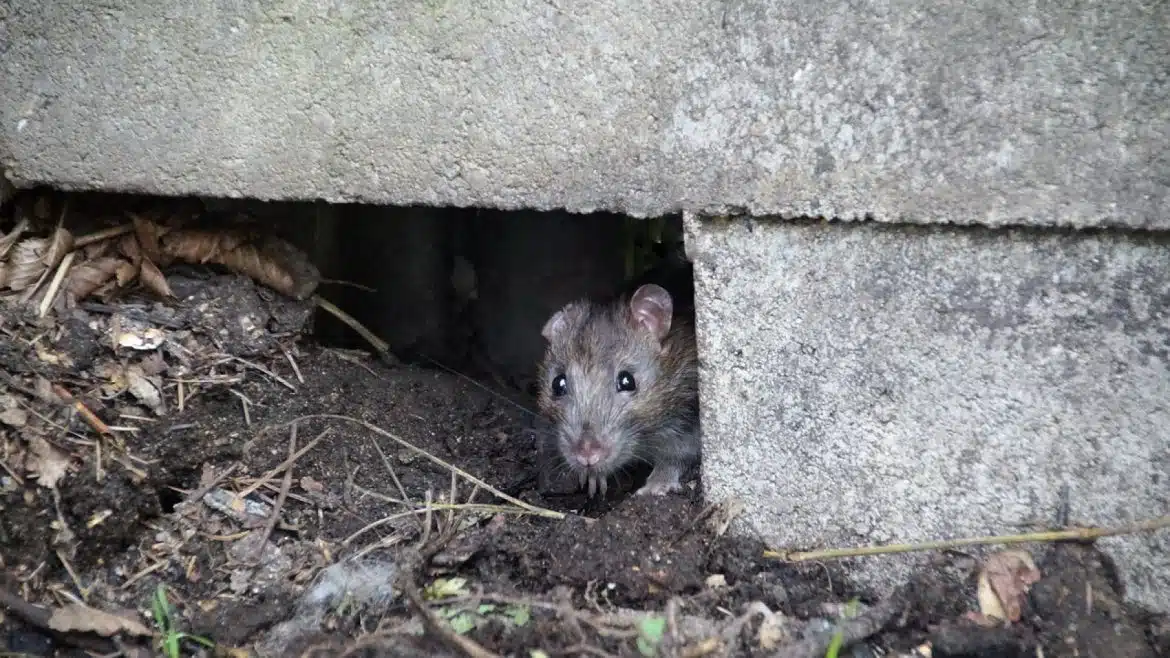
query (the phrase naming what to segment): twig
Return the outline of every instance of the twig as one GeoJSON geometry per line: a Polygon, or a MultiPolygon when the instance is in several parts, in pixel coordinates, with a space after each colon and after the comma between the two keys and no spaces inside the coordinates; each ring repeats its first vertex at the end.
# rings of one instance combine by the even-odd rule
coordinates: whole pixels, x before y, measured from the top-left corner
{"type": "Polygon", "coordinates": [[[764,557],[792,562],[901,553],[931,550],[940,550],[978,545],[999,544],[1013,544],[1037,542],[1054,542],[1072,540],[1091,540],[1104,537],[1158,530],[1170,527],[1170,515],[1145,521],[1111,528],[1079,528],[1000,536],[989,536],[927,542],[916,544],[897,544],[851,548],[828,549],[813,551],[791,551],[787,552],[770,550],[764,551],[764,557]]]}
{"type": "Polygon", "coordinates": [[[90,244],[116,237],[129,233],[133,230],[133,224],[124,224],[124,225],[103,229],[75,239],[74,242],[74,249],[79,249],[90,244]]]}
{"type": "Polygon", "coordinates": [[[416,446],[394,434],[365,421],[353,417],[337,414],[312,414],[289,421],[293,423],[316,418],[340,420],[360,425],[373,432],[385,437],[443,467],[456,473],[468,481],[481,487],[496,496],[536,515],[562,520],[567,516],[563,513],[532,505],[507,494],[465,471],[416,446]]]}
{"type": "Polygon", "coordinates": [[[237,397],[241,402],[244,419],[246,427],[251,427],[252,424],[250,414],[250,410],[251,400],[245,395],[233,389],[229,388],[228,391],[237,397]]]}
{"type": "Polygon", "coordinates": [[[413,584],[408,584],[404,589],[412,608],[422,617],[424,626],[452,649],[460,651],[471,658],[501,658],[500,656],[487,650],[477,643],[469,638],[459,635],[440,621],[432,611],[425,605],[413,584]]]}
{"type": "Polygon", "coordinates": [[[389,345],[366,328],[359,322],[336,306],[316,293],[311,299],[316,305],[333,315],[356,332],[374,347],[384,357],[389,356],[389,345]]]}
{"type": "Polygon", "coordinates": [[[278,346],[288,361],[299,383],[304,384],[305,382],[304,378],[299,368],[297,363],[290,350],[288,350],[285,346],[278,344],[278,346]]]}
{"type": "Polygon", "coordinates": [[[71,251],[63,258],[61,263],[57,267],[56,272],[42,300],[38,310],[38,317],[44,317],[47,313],[57,295],[65,275],[69,270],[76,255],[77,251],[71,251]]]}
{"type": "MultiPolygon", "coordinates": [[[[255,567],[259,567],[264,547],[278,522],[284,504],[291,488],[293,470],[291,462],[289,467],[285,470],[279,493],[276,500],[273,504],[271,512],[252,556],[255,567]]],[[[290,462],[295,461],[298,424],[294,423],[291,428],[288,449],[290,462]]]]}
{"type": "Polygon", "coordinates": [[[82,417],[98,434],[106,436],[112,435],[112,432],[104,422],[80,400],[76,400],[65,388],[58,384],[54,383],[51,388],[55,394],[68,404],[71,404],[82,417]]]}
{"type": "MultiPolygon", "coordinates": [[[[278,474],[285,470],[290,468],[298,459],[314,447],[330,433],[331,428],[327,428],[314,439],[305,446],[301,448],[291,455],[282,463],[265,473],[256,481],[240,492],[235,494],[235,499],[242,499],[260,488],[263,484],[272,479],[278,474]]],[[[295,427],[296,421],[292,421],[295,427]]]]}
{"type": "Polygon", "coordinates": [[[401,496],[403,501],[410,502],[410,497],[406,492],[397,475],[396,472],[387,456],[378,443],[371,437],[370,442],[381,457],[382,461],[401,496]]]}
{"type": "Polygon", "coordinates": [[[297,390],[295,386],[272,371],[258,364],[254,363],[233,355],[226,355],[228,361],[235,361],[254,369],[272,378],[284,386],[295,392],[297,390]]]}

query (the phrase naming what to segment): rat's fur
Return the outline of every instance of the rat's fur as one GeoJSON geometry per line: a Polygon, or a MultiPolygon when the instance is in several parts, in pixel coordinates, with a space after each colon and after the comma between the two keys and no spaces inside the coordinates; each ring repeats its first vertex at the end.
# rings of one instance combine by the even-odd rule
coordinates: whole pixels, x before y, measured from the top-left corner
{"type": "Polygon", "coordinates": [[[571,469],[578,473],[583,483],[589,481],[591,495],[598,484],[604,494],[606,476],[633,462],[651,463],[654,469],[641,492],[661,494],[679,487],[678,477],[700,457],[697,357],[693,326],[672,316],[673,306],[669,293],[656,285],[644,286],[632,296],[610,304],[581,301],[570,303],[550,319],[543,332],[549,343],[540,370],[539,406],[555,425],[557,447],[571,469]],[[608,458],[591,468],[574,461],[572,450],[581,442],[583,429],[592,429],[592,438],[610,450],[608,458]],[[616,384],[619,372],[628,371],[636,380],[635,392],[619,391],[616,384]],[[552,383],[558,375],[566,375],[567,393],[559,398],[553,396],[552,383]]]}

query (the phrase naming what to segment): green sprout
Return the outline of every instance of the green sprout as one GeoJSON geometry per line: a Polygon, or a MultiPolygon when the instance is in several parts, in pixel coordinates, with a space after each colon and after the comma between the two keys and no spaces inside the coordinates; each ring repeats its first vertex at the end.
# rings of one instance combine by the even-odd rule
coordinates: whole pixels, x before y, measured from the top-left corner
{"type": "MultiPolygon", "coordinates": [[[[825,658],[837,658],[842,647],[844,638],[842,630],[837,630],[834,634],[830,643],[826,651],[825,658]]],[[[859,602],[857,598],[853,598],[845,605],[843,618],[853,618],[856,614],[859,602]]]]}
{"type": "Polygon", "coordinates": [[[649,657],[656,656],[665,632],[665,618],[652,615],[648,615],[641,620],[639,628],[639,635],[636,642],[638,650],[641,655],[649,657]]]}
{"type": "Polygon", "coordinates": [[[155,622],[161,636],[158,641],[161,649],[168,658],[179,658],[182,640],[190,640],[209,648],[214,648],[215,644],[209,639],[179,631],[175,627],[173,612],[166,595],[165,585],[159,584],[152,601],[152,609],[155,622]]]}

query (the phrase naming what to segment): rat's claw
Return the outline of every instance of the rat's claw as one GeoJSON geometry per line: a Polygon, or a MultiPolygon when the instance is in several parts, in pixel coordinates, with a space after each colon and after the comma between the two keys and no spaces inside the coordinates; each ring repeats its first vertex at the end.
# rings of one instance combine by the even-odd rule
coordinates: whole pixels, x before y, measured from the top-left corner
{"type": "Polygon", "coordinates": [[[578,474],[579,488],[585,488],[587,483],[588,473],[584,471],[580,471],[578,474]]]}
{"type": "Polygon", "coordinates": [[[597,485],[598,485],[596,476],[590,475],[588,478],[588,495],[591,499],[594,496],[597,490],[597,485]]]}

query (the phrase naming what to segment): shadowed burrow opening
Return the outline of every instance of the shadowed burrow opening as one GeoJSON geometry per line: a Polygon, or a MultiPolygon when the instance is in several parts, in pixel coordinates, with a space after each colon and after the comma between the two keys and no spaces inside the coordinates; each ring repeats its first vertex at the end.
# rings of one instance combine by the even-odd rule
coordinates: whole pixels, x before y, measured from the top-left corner
{"type": "MultiPolygon", "coordinates": [[[[260,430],[308,414],[334,414],[363,420],[481,478],[506,493],[551,509],[605,513],[644,483],[651,470],[645,459],[632,461],[609,477],[606,495],[590,497],[557,445],[554,426],[539,414],[540,362],[548,344],[541,330],[553,315],[573,300],[612,301],[648,282],[663,285],[683,319],[693,314],[693,286],[679,215],[642,219],[622,215],[164,197],[21,189],[5,203],[0,225],[10,247],[4,257],[4,293],[27,301],[22,318],[33,340],[36,326],[62,357],[55,363],[0,349],[0,366],[76,394],[118,436],[128,438],[127,455],[153,467],[124,475],[153,483],[154,499],[136,507],[144,517],[172,511],[186,493],[197,488],[208,469],[251,459],[253,468],[271,468],[279,459],[255,460],[258,445],[280,452],[260,430]]],[[[384,482],[398,479],[408,495],[423,497],[446,482],[397,442],[350,425],[321,440],[323,446],[298,458],[299,475],[345,483],[356,463],[384,482]]],[[[619,343],[593,344],[592,352],[631,354],[619,343]]],[[[647,364],[634,359],[620,369],[640,380],[647,364]]],[[[685,471],[684,491],[697,494],[697,467],[685,471]]],[[[91,509],[75,510],[79,518],[101,506],[103,485],[97,485],[91,509]]],[[[300,436],[301,446],[327,428],[321,421],[300,436]]]]}

